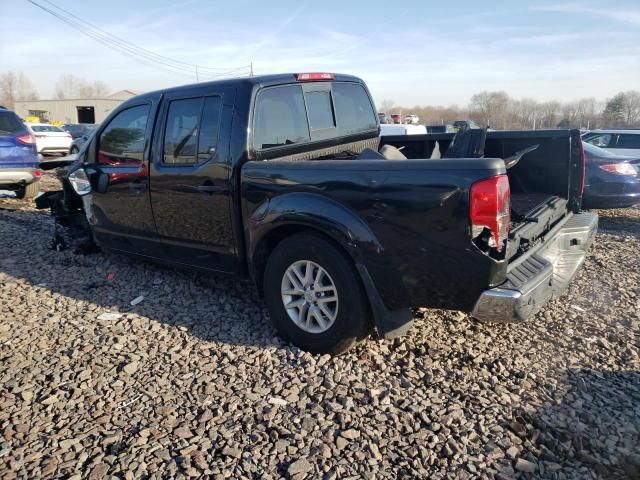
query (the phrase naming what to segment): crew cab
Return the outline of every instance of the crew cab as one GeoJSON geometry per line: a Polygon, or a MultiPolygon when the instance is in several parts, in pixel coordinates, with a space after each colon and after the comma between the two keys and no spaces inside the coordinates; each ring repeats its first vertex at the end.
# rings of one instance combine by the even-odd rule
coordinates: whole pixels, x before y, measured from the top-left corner
{"type": "Polygon", "coordinates": [[[412,307],[428,307],[460,310],[491,322],[523,322],[549,300],[563,292],[583,261],[597,226],[597,215],[580,212],[584,162],[579,131],[489,132],[381,137],[378,117],[366,84],[354,76],[323,73],[277,75],[218,81],[157,91],[131,98],[110,114],[82,148],[76,162],[62,170],[63,191],[46,193],[37,199],[38,208],[51,208],[56,221],[56,245],[84,249],[98,247],[197,270],[233,275],[253,282],[264,298],[277,332],[299,347],[314,352],[342,353],[375,330],[386,339],[403,334],[412,325],[412,307]]]}

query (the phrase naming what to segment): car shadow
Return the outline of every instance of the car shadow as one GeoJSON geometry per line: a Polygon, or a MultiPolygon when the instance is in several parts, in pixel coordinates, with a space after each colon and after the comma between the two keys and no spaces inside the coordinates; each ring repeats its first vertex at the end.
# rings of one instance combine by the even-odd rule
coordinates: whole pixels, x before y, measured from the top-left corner
{"type": "Polygon", "coordinates": [[[640,228],[638,228],[640,221],[640,217],[632,215],[624,216],[626,215],[612,215],[607,212],[600,212],[597,210],[591,210],[599,214],[599,230],[606,233],[632,235],[636,237],[640,237],[640,228]]]}
{"type": "Polygon", "coordinates": [[[52,219],[44,212],[17,210],[0,212],[0,228],[3,245],[0,255],[0,271],[7,275],[2,283],[4,288],[11,288],[11,284],[17,280],[48,291],[70,299],[88,303],[79,307],[85,314],[97,317],[103,312],[120,313],[127,317],[139,316],[181,328],[202,339],[230,344],[264,346],[285,344],[277,336],[263,302],[253,284],[236,279],[177,269],[124,255],[101,252],[89,254],[75,254],[70,250],[56,251],[49,248],[53,227],[52,219]],[[140,303],[131,304],[137,297],[144,297],[140,303]]]}
{"type": "Polygon", "coordinates": [[[525,451],[521,453],[521,458],[542,459],[535,474],[535,478],[562,478],[562,472],[578,473],[578,478],[595,478],[640,480],[640,371],[619,371],[569,370],[562,384],[548,392],[548,401],[543,407],[536,410],[524,409],[516,415],[515,425],[524,439],[525,451]]]}

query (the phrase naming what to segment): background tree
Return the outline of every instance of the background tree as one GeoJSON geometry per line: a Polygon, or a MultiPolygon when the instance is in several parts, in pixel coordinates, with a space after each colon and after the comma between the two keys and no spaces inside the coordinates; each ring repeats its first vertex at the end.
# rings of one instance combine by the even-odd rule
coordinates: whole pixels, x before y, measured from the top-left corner
{"type": "Polygon", "coordinates": [[[28,100],[34,100],[38,99],[38,94],[30,80],[21,72],[16,73],[10,71],[0,75],[0,104],[10,109],[15,109],[15,101],[28,100]]]}
{"type": "Polygon", "coordinates": [[[96,81],[91,83],[86,80],[70,74],[65,74],[59,78],[55,85],[55,94],[57,99],[82,98],[92,98],[105,96],[109,93],[109,88],[103,81],[96,81]]]}
{"type": "Polygon", "coordinates": [[[614,127],[621,126],[625,120],[625,94],[622,91],[607,101],[603,116],[606,123],[614,127]]]}
{"type": "Polygon", "coordinates": [[[379,112],[381,113],[385,113],[389,114],[396,103],[392,100],[388,99],[384,99],[380,104],[379,108],[379,112]]]}
{"type": "Polygon", "coordinates": [[[473,95],[469,106],[469,110],[471,118],[482,125],[500,129],[507,128],[507,116],[510,98],[506,92],[502,91],[486,91],[473,95]]]}

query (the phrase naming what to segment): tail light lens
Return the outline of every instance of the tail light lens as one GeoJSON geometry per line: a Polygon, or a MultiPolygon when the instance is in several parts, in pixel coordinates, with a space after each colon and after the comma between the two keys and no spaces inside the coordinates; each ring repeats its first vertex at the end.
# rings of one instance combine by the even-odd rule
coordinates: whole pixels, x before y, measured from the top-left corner
{"type": "Polygon", "coordinates": [[[34,176],[37,177],[41,177],[42,173],[41,170],[35,170],[34,172],[34,176]]]}
{"type": "Polygon", "coordinates": [[[487,245],[501,252],[508,235],[510,220],[510,187],[507,175],[499,175],[474,183],[471,188],[470,195],[470,206],[471,230],[473,239],[487,235],[487,245]]]}
{"type": "Polygon", "coordinates": [[[611,164],[599,165],[599,168],[610,173],[621,175],[637,176],[639,170],[634,165],[627,163],[617,163],[611,164]]]}
{"type": "Polygon", "coordinates": [[[16,140],[20,143],[26,145],[31,145],[35,144],[35,138],[30,134],[25,134],[20,136],[16,137],[16,140]]]}

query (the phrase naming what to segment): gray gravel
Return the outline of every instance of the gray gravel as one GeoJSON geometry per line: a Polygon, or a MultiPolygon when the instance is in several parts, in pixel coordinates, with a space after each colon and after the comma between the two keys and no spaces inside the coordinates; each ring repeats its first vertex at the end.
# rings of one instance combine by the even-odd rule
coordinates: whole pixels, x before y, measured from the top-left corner
{"type": "Polygon", "coordinates": [[[370,340],[343,357],[314,356],[287,345],[277,338],[262,302],[249,284],[176,271],[107,253],[83,256],[47,250],[52,221],[24,202],[6,199],[0,201],[0,478],[231,478],[355,479],[456,478],[640,478],[640,208],[601,212],[601,231],[585,265],[566,296],[550,304],[526,325],[483,325],[458,312],[419,311],[412,332],[397,341],[370,340]]]}

